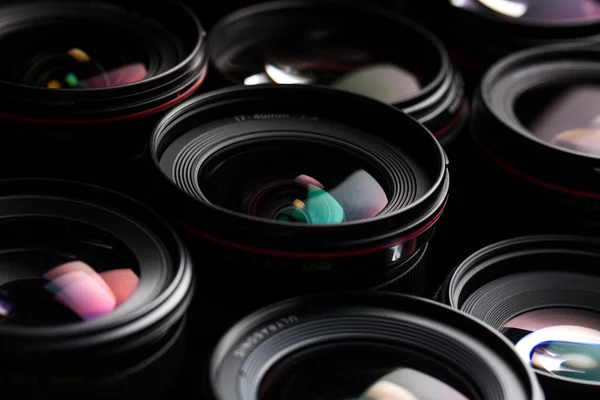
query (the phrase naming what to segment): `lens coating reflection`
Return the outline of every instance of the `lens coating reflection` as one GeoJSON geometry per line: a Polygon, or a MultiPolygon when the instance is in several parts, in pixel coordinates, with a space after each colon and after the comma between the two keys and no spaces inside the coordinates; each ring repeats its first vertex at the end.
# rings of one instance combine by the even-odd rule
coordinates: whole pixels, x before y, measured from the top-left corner
{"type": "Polygon", "coordinates": [[[318,146],[310,146],[305,148],[306,144],[298,144],[290,147],[279,146],[262,148],[256,147],[249,151],[240,151],[233,154],[224,154],[207,163],[199,175],[200,187],[210,202],[252,216],[276,221],[307,224],[335,224],[372,218],[382,212],[388,204],[388,196],[382,185],[372,174],[359,167],[360,160],[347,154],[318,146]],[[314,161],[304,169],[307,153],[314,161]],[[335,159],[335,163],[327,161],[335,159]]]}
{"type": "MultiPolygon", "coordinates": [[[[535,98],[535,93],[528,98],[532,101],[537,101],[541,103],[540,109],[534,113],[528,126],[534,135],[550,143],[566,149],[600,157],[600,86],[594,85],[578,85],[564,89],[558,89],[552,92],[544,92],[547,98],[542,98],[542,93],[535,98]]],[[[522,107],[526,109],[526,104],[522,107]]]]}
{"type": "Polygon", "coordinates": [[[339,29],[315,28],[302,33],[284,37],[261,45],[249,50],[234,61],[231,72],[245,84],[250,85],[270,83],[275,84],[311,84],[328,85],[343,90],[363,95],[390,104],[397,103],[418,93],[423,88],[418,77],[400,62],[395,62],[389,54],[374,52],[365,39],[339,29]],[[260,65],[247,60],[264,60],[260,65]]]}
{"type": "Polygon", "coordinates": [[[495,13],[507,17],[521,20],[529,22],[584,22],[600,18],[600,2],[596,0],[484,0],[449,0],[452,5],[474,12],[483,13],[495,13]]]}
{"type": "Polygon", "coordinates": [[[307,400],[424,400],[469,400],[469,398],[452,386],[433,375],[410,367],[398,366],[397,362],[391,359],[389,348],[387,355],[383,353],[384,349],[375,347],[370,350],[359,345],[356,349],[345,347],[330,349],[325,348],[308,350],[286,358],[268,371],[261,384],[258,399],[263,400],[307,400]]]}
{"type": "Polygon", "coordinates": [[[85,28],[80,24],[70,27],[67,22],[64,27],[58,26],[50,28],[31,28],[25,33],[5,34],[0,37],[0,49],[11,49],[10,53],[0,54],[0,79],[23,85],[53,89],[104,89],[139,82],[151,75],[147,66],[147,56],[141,52],[145,51],[130,37],[126,37],[126,33],[114,30],[101,34],[91,26],[85,28]],[[104,35],[105,39],[99,39],[104,35]]]}
{"type": "Polygon", "coordinates": [[[441,399],[450,400],[468,400],[465,396],[450,386],[436,378],[413,369],[405,368],[401,368],[385,376],[372,385],[358,400],[437,400],[441,399]]]}
{"type": "Polygon", "coordinates": [[[126,65],[107,71],[102,66],[99,62],[92,59],[87,53],[80,49],[74,48],[61,55],[45,55],[37,59],[25,76],[25,82],[37,82],[41,86],[44,81],[46,87],[52,89],[97,89],[123,85],[137,82],[143,80],[147,74],[146,66],[141,63],[134,63],[126,65]]]}
{"type": "Polygon", "coordinates": [[[329,190],[317,180],[307,175],[299,175],[294,180],[270,182],[252,193],[247,202],[247,210],[250,215],[259,216],[286,222],[290,222],[314,224],[333,224],[350,221],[372,218],[378,214],[384,209],[388,202],[385,192],[374,178],[364,170],[360,170],[353,173],[337,185],[329,190]]]}
{"type": "Polygon", "coordinates": [[[0,228],[9,229],[13,235],[0,246],[0,324],[33,325],[52,325],[92,320],[110,314],[134,295],[140,283],[134,256],[117,240],[93,228],[87,229],[84,225],[54,222],[48,223],[21,221],[21,223],[11,223],[9,228],[0,223],[0,228]],[[36,238],[31,237],[28,232],[34,225],[37,229],[36,238]]]}
{"type": "Polygon", "coordinates": [[[556,376],[591,382],[600,382],[600,315],[588,311],[571,309],[544,309],[523,314],[511,320],[502,328],[502,332],[514,342],[519,355],[536,369],[550,373],[556,376]]]}

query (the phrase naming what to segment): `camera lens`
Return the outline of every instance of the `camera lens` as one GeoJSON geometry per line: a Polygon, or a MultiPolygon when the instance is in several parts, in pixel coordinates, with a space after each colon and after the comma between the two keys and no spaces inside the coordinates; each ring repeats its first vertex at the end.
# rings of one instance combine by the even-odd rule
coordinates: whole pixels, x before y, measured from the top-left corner
{"type": "Polygon", "coordinates": [[[449,185],[446,157],[441,147],[427,129],[395,108],[361,96],[328,88],[302,85],[260,85],[224,89],[184,103],[167,115],[157,127],[151,139],[150,153],[156,172],[149,177],[157,206],[208,247],[201,251],[202,258],[212,252],[228,266],[222,268],[229,287],[238,278],[241,291],[265,286],[264,295],[337,288],[377,288],[394,283],[399,289],[417,292],[423,288],[425,250],[446,202],[449,185]],[[281,287],[270,287],[275,278],[281,287]]]}
{"type": "Polygon", "coordinates": [[[528,23],[567,23],[600,21],[600,3],[596,0],[577,0],[566,2],[559,0],[450,0],[450,3],[455,6],[473,12],[484,15],[493,15],[505,17],[528,23]]]}
{"type": "Polygon", "coordinates": [[[467,88],[475,88],[479,80],[491,64],[512,53],[532,47],[562,43],[575,46],[600,43],[600,3],[596,0],[574,0],[570,1],[554,0],[445,0],[440,2],[436,1],[425,1],[409,6],[415,9],[410,12],[437,34],[444,38],[453,61],[463,72],[467,80],[467,88]],[[438,8],[437,12],[431,13],[432,6],[438,8]],[[471,32],[478,32],[474,36],[471,32]]]}
{"type": "Polygon", "coordinates": [[[428,127],[446,145],[462,128],[466,120],[467,110],[461,77],[453,68],[441,43],[427,31],[409,21],[372,6],[333,2],[312,3],[291,1],[256,4],[228,15],[212,29],[210,43],[211,59],[218,70],[233,83],[246,85],[267,84],[310,84],[325,85],[363,95],[395,106],[405,111],[428,127]],[[368,30],[358,28],[366,23],[370,26],[368,30]]]}
{"type": "Polygon", "coordinates": [[[183,355],[183,330],[186,312],[193,292],[193,280],[189,255],[172,229],[155,214],[131,199],[97,187],[65,181],[22,179],[0,181],[0,238],[0,337],[3,344],[0,352],[4,360],[12,360],[1,367],[3,391],[11,398],[28,399],[56,396],[78,399],[109,399],[117,389],[122,397],[137,392],[154,399],[163,394],[174,381],[183,355]]]}
{"type": "Polygon", "coordinates": [[[486,74],[474,101],[472,136],[486,163],[495,167],[489,172],[498,176],[491,185],[478,188],[488,199],[492,193],[497,193],[498,206],[506,212],[541,216],[540,225],[597,226],[600,195],[597,188],[600,157],[598,141],[600,137],[600,109],[597,105],[600,100],[600,64],[593,59],[600,53],[594,48],[570,48],[559,46],[528,50],[509,57],[498,63],[486,74]],[[553,222],[544,217],[553,214],[553,222]],[[524,196],[513,196],[521,192],[524,196]]]}
{"type": "Polygon", "coordinates": [[[240,400],[303,399],[335,400],[342,399],[377,400],[389,399],[406,400],[542,399],[543,395],[533,374],[504,339],[475,320],[431,301],[407,296],[372,292],[304,297],[285,301],[262,309],[240,321],[225,334],[214,351],[210,367],[210,381],[216,399],[240,400]]]}
{"type": "Polygon", "coordinates": [[[164,7],[148,5],[141,12],[129,2],[84,2],[58,0],[47,2],[31,1],[6,3],[0,7],[0,22],[3,28],[0,34],[0,122],[5,133],[6,163],[12,177],[30,168],[31,160],[52,160],[48,168],[71,167],[74,159],[82,166],[99,169],[109,161],[119,161],[140,155],[146,142],[144,138],[156,122],[155,116],[188,96],[200,86],[204,79],[207,61],[203,28],[186,6],[175,2],[165,12],[164,7]]]}
{"type": "Polygon", "coordinates": [[[598,300],[598,274],[596,269],[600,254],[598,250],[599,241],[591,238],[563,236],[528,236],[509,240],[488,246],[470,257],[457,267],[441,291],[442,299],[453,307],[472,315],[500,331],[514,343],[520,356],[537,371],[548,399],[557,399],[575,395],[582,398],[592,398],[597,397],[600,389],[600,304],[598,300]]]}

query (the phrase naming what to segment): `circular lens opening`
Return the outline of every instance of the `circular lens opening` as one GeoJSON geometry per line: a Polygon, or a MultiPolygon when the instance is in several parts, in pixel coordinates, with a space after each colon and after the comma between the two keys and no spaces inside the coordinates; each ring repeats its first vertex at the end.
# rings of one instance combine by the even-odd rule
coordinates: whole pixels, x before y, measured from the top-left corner
{"type": "Polygon", "coordinates": [[[71,22],[49,26],[33,27],[24,31],[17,31],[0,36],[0,57],[0,79],[14,83],[30,86],[54,89],[98,89],[123,85],[138,82],[157,73],[155,55],[149,51],[144,41],[127,29],[109,24],[103,25],[93,21],[75,23],[71,22]]]}
{"type": "Polygon", "coordinates": [[[535,136],[549,143],[567,150],[579,152],[594,156],[600,156],[600,84],[593,83],[564,86],[556,86],[534,89],[527,91],[517,98],[515,105],[515,112],[517,117],[526,128],[535,136]]]}
{"type": "Polygon", "coordinates": [[[554,22],[583,23],[596,20],[600,18],[600,1],[596,0],[482,0],[449,0],[452,5],[474,12],[486,14],[494,14],[509,18],[526,22],[554,22]]]}
{"type": "Polygon", "coordinates": [[[232,63],[241,67],[234,75],[246,85],[269,83],[282,84],[313,84],[326,85],[364,95],[388,103],[396,103],[419,92],[423,86],[422,79],[427,78],[418,76],[414,63],[395,60],[386,52],[377,52],[365,42],[365,36],[343,30],[331,28],[312,28],[256,46],[248,50],[248,54],[243,53],[232,63]],[[251,59],[253,63],[247,63],[246,59],[251,59]]]}
{"type": "Polygon", "coordinates": [[[417,95],[438,77],[442,63],[440,51],[427,34],[402,21],[374,12],[370,9],[336,8],[318,7],[294,8],[252,13],[242,20],[227,21],[213,32],[213,59],[218,69],[235,81],[246,85],[267,84],[312,84],[325,85],[363,95],[390,104],[396,104],[417,95]],[[376,29],[356,29],[366,21],[372,22],[376,29]],[[233,32],[227,28],[231,23],[243,27],[233,32]],[[253,33],[249,26],[255,27],[257,31],[253,33]]]}
{"type": "Polygon", "coordinates": [[[388,192],[385,188],[386,182],[378,171],[365,160],[341,149],[322,144],[291,140],[272,140],[267,144],[250,143],[219,151],[204,163],[198,175],[200,189],[211,203],[247,215],[284,222],[311,224],[335,224],[372,218],[382,212],[388,204],[388,192]]]}
{"type": "Polygon", "coordinates": [[[0,246],[0,325],[38,326],[43,325],[58,325],[91,320],[108,315],[128,300],[139,287],[140,271],[135,255],[118,239],[98,228],[70,220],[58,218],[5,218],[0,224],[3,240],[0,246]]]}
{"type": "Polygon", "coordinates": [[[389,352],[377,346],[355,346],[342,346],[335,348],[321,348],[302,351],[285,359],[271,368],[263,379],[259,392],[258,400],[266,400],[285,399],[344,400],[469,400],[466,396],[452,386],[432,375],[399,363],[389,352]]]}
{"type": "Polygon", "coordinates": [[[567,308],[551,308],[533,311],[522,314],[508,321],[501,330],[516,346],[518,352],[522,358],[536,369],[561,377],[571,378],[588,382],[600,382],[600,313],[577,309],[567,308]]]}

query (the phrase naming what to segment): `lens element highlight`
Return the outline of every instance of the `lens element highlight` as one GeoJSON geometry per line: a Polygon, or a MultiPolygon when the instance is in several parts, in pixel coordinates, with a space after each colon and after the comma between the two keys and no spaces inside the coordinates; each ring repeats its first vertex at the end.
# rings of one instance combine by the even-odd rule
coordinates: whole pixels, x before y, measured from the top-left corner
{"type": "Polygon", "coordinates": [[[479,13],[488,13],[495,14],[517,20],[534,23],[561,22],[584,22],[600,18],[600,2],[596,0],[488,0],[449,0],[452,5],[479,13]]]}
{"type": "Polygon", "coordinates": [[[379,214],[388,205],[388,199],[386,193],[376,180],[370,174],[363,170],[359,170],[352,173],[337,185],[329,189],[318,180],[308,175],[303,174],[290,181],[280,181],[272,182],[255,191],[248,203],[248,213],[252,215],[265,216],[284,222],[289,222],[313,224],[335,224],[344,222],[371,218],[379,214]]]}
{"type": "Polygon", "coordinates": [[[409,368],[401,368],[390,373],[383,377],[367,389],[358,400],[460,400],[469,400],[464,395],[444,382],[428,374],[409,368]]]}
{"type": "Polygon", "coordinates": [[[568,325],[560,325],[538,330],[526,336],[515,345],[520,356],[535,368],[557,376],[595,382],[600,381],[600,331],[583,327],[568,325]]]}
{"type": "Polygon", "coordinates": [[[107,271],[99,274],[88,265],[80,261],[75,261],[57,267],[47,272],[44,276],[49,282],[46,286],[47,290],[51,292],[56,300],[74,312],[84,320],[88,320],[103,316],[109,313],[132,296],[139,283],[139,278],[132,270],[117,270],[107,271]]]}

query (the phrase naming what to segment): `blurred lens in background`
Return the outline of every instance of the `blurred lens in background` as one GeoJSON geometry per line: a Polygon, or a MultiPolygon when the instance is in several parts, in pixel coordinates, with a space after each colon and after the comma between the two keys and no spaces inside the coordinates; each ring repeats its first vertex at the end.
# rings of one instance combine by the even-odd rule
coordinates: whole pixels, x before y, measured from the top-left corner
{"type": "Polygon", "coordinates": [[[362,96],[322,87],[299,85],[262,85],[231,88],[205,95],[177,108],[160,123],[153,135],[151,153],[155,169],[148,177],[155,205],[186,231],[202,259],[218,259],[221,266],[203,271],[211,284],[206,293],[225,288],[247,294],[252,299],[238,305],[228,314],[219,309],[219,318],[228,318],[250,308],[297,293],[353,288],[372,289],[386,287],[418,294],[424,289],[427,246],[445,206],[449,185],[445,154],[437,141],[423,126],[396,109],[362,96]]]}
{"type": "Polygon", "coordinates": [[[538,23],[559,23],[564,22],[568,23],[587,22],[600,19],[600,3],[596,0],[571,0],[566,2],[562,0],[449,0],[452,5],[477,13],[488,13],[515,19],[520,21],[538,23]]]}
{"type": "Polygon", "coordinates": [[[210,383],[216,399],[241,400],[307,399],[332,400],[347,399],[368,400],[469,400],[481,397],[487,399],[542,399],[541,390],[525,364],[501,337],[481,324],[438,304],[417,298],[381,293],[356,293],[348,295],[331,295],[297,298],[261,309],[234,325],[223,337],[214,351],[210,368],[210,383]],[[255,332],[270,332],[258,337],[255,332]]]}
{"type": "Polygon", "coordinates": [[[174,384],[183,363],[185,317],[194,289],[190,258],[185,248],[170,227],[155,214],[131,199],[97,187],[64,181],[22,179],[0,181],[0,320],[1,356],[11,362],[0,367],[3,378],[3,391],[7,397],[19,399],[59,398],[77,399],[106,399],[141,394],[146,398],[159,400],[174,384]]]}
{"type": "Polygon", "coordinates": [[[460,132],[466,120],[467,109],[460,75],[454,70],[441,43],[427,31],[389,10],[366,4],[332,2],[308,3],[285,1],[258,4],[237,11],[223,18],[211,31],[210,48],[212,63],[230,83],[250,85],[263,84],[286,84],[323,85],[363,95],[398,107],[424,123],[445,145],[460,132]],[[356,29],[367,23],[370,29],[356,29]]]}
{"type": "Polygon", "coordinates": [[[143,151],[145,140],[160,113],[192,94],[202,83],[206,74],[207,62],[203,29],[198,20],[185,5],[175,2],[165,9],[164,5],[146,5],[140,10],[130,2],[116,4],[109,2],[85,3],[67,0],[46,2],[12,2],[0,6],[0,23],[3,27],[0,37],[0,125],[4,133],[2,143],[5,176],[57,176],[106,183],[107,168],[130,170],[134,176],[135,161],[143,151]],[[38,163],[46,163],[42,171],[35,168],[38,163]],[[74,162],[79,166],[75,172],[72,167],[74,162]]]}
{"type": "Polygon", "coordinates": [[[396,7],[425,25],[440,37],[448,48],[452,60],[460,69],[465,77],[467,90],[474,90],[485,71],[496,61],[517,51],[532,47],[562,43],[571,47],[600,43],[600,2],[596,0],[445,0],[425,0],[417,2],[402,2],[396,7]]]}
{"type": "Polygon", "coordinates": [[[500,240],[516,233],[530,234],[560,231],[596,235],[600,219],[598,214],[600,195],[598,190],[600,161],[600,89],[598,82],[600,75],[600,63],[594,62],[599,50],[592,48],[554,46],[523,51],[501,61],[487,72],[474,99],[472,131],[473,149],[483,157],[472,158],[472,167],[482,171],[480,176],[470,176],[471,183],[464,187],[470,190],[465,209],[478,210],[486,215],[486,220],[474,221],[473,231],[485,233],[492,240],[500,240]],[[496,226],[492,233],[483,226],[496,226]]]}
{"type": "Polygon", "coordinates": [[[531,236],[509,240],[491,245],[474,254],[459,265],[441,290],[441,299],[456,308],[480,319],[501,332],[514,343],[519,356],[536,370],[548,399],[560,399],[570,395],[582,398],[592,398],[598,395],[600,375],[600,305],[598,291],[600,280],[597,267],[600,256],[597,239],[563,236],[531,236]]]}

